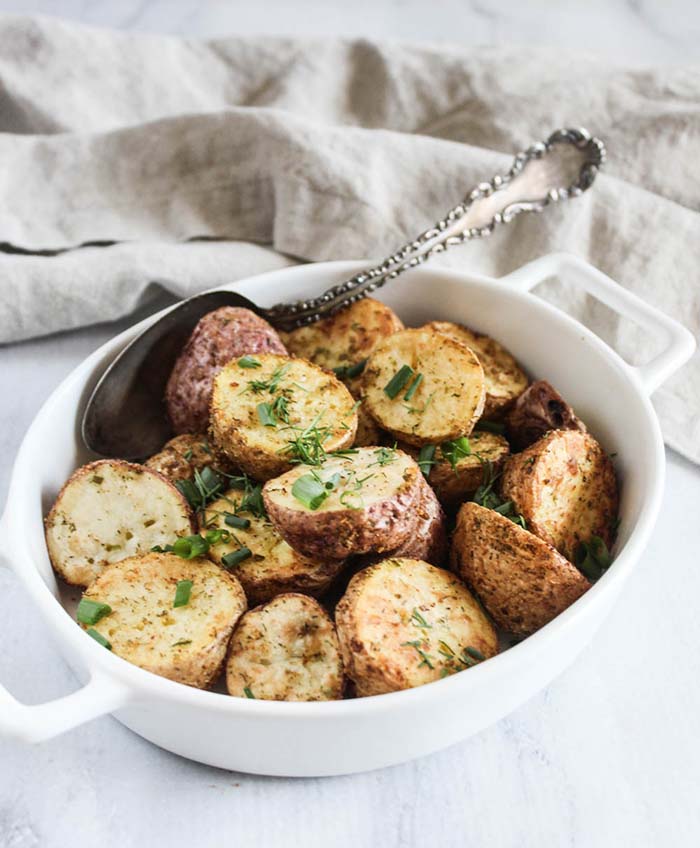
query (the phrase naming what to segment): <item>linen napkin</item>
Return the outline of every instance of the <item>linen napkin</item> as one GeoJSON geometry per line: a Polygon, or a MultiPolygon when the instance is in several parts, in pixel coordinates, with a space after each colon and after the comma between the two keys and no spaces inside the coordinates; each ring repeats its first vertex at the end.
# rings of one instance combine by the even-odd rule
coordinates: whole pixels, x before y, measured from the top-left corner
{"type": "MultiPolygon", "coordinates": [[[[594,188],[580,199],[536,216],[524,216],[492,237],[448,252],[443,263],[498,276],[545,252],[562,249],[577,253],[700,335],[700,66],[628,69],[608,65],[598,57],[527,48],[470,48],[349,40],[231,38],[203,41],[105,31],[43,17],[1,16],[0,21],[0,341],[7,342],[124,316],[164,288],[178,297],[293,262],[383,256],[439,218],[476,183],[508,168],[514,153],[558,127],[583,125],[606,140],[610,159],[594,188]]],[[[700,463],[700,355],[653,396],[668,444],[700,463]]],[[[551,286],[545,295],[592,328],[630,361],[641,362],[651,354],[649,338],[581,293],[551,286]]]]}

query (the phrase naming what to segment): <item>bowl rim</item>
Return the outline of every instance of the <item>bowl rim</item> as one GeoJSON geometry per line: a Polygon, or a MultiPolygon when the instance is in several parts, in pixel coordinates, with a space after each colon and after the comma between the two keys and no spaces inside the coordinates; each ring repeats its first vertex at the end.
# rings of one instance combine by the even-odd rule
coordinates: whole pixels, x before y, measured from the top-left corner
{"type": "MultiPolygon", "coordinates": [[[[441,267],[416,268],[408,273],[424,276],[440,276],[458,284],[490,286],[580,333],[630,384],[646,412],[643,426],[649,430],[654,448],[649,458],[649,481],[634,526],[612,566],[580,599],[542,628],[505,651],[469,669],[469,674],[455,674],[419,687],[368,697],[322,702],[284,702],[233,697],[227,694],[193,688],[144,670],[102,648],[79,627],[47,585],[27,543],[13,530],[22,511],[20,493],[25,489],[24,463],[34,432],[54,402],[77,383],[86,385],[107,357],[112,357],[137,333],[171,309],[172,305],[138,322],[105,342],[77,365],[47,397],[24,435],[13,466],[5,512],[0,523],[8,539],[9,558],[16,561],[12,568],[31,595],[46,622],[60,634],[62,644],[86,665],[90,679],[100,675],[123,686],[127,704],[153,697],[187,706],[229,712],[233,715],[293,719],[330,720],[416,706],[423,702],[461,697],[520,666],[528,651],[532,662],[550,641],[564,634],[582,620],[593,615],[604,597],[615,594],[629,575],[651,533],[660,507],[665,473],[665,455],[660,427],[650,400],[635,370],[599,337],[575,319],[530,292],[512,288],[497,278],[441,267]]],[[[345,260],[298,265],[270,271],[211,289],[238,290],[254,279],[260,286],[280,278],[308,277],[309,271],[353,274],[367,266],[369,262],[345,260]]]]}

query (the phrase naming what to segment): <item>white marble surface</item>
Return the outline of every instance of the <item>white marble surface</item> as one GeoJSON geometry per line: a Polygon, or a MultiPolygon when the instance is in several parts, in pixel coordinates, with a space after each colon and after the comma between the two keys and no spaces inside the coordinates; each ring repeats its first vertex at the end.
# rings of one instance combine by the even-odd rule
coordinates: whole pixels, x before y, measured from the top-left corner
{"type": "MultiPolygon", "coordinates": [[[[506,846],[695,846],[700,844],[700,737],[696,731],[700,694],[700,621],[694,606],[700,587],[695,541],[700,471],[670,452],[667,492],[662,514],[649,547],[616,610],[577,662],[545,691],[507,719],[473,739],[432,757],[368,775],[316,780],[267,779],[222,772],[179,759],[140,740],[111,719],[98,720],[82,730],[34,748],[0,742],[0,845],[6,848],[99,844],[105,848],[138,844],[270,846],[506,846]]],[[[226,33],[341,34],[469,43],[522,42],[581,47],[627,63],[687,61],[699,58],[700,8],[696,2],[499,2],[417,2],[413,0],[339,2],[262,0],[256,3],[137,0],[105,3],[74,0],[34,3],[0,1],[0,11],[40,11],[100,25],[195,35],[221,35],[226,33]]],[[[115,326],[98,328],[0,349],[0,504],[4,499],[12,459],[29,421],[48,392],[80,359],[115,331],[115,326]]],[[[1,681],[22,700],[38,702],[67,692],[76,685],[16,579],[0,570],[1,681]]]]}

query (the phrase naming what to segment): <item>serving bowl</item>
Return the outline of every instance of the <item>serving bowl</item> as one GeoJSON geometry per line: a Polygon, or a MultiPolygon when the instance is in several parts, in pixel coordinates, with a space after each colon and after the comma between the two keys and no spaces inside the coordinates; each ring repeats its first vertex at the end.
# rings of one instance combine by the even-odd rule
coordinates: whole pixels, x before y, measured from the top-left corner
{"type": "MultiPolygon", "coordinates": [[[[198,690],[161,678],[130,664],[101,647],[77,626],[65,593],[54,578],[44,542],[43,518],[64,482],[76,467],[93,458],[81,444],[80,423],[83,407],[103,369],[134,336],[163,313],[148,318],[106,343],[76,368],[50,396],[27,431],[14,466],[6,510],[0,522],[5,565],[16,571],[52,632],[57,646],[83,685],[77,692],[48,703],[30,706],[19,703],[0,685],[0,734],[31,742],[43,741],[109,712],[141,736],[168,750],[213,766],[266,775],[310,776],[342,774],[378,768],[427,754],[470,736],[503,717],[544,687],[578,655],[607,615],[645,547],[661,504],[665,465],[662,433],[648,396],[692,355],[695,343],[688,330],[650,306],[577,257],[551,253],[498,280],[464,272],[419,268],[377,293],[410,326],[433,320],[460,321],[503,342],[533,377],[548,379],[563,395],[611,454],[621,479],[621,520],[613,565],[583,597],[539,632],[483,664],[423,687],[375,697],[325,703],[288,703],[235,698],[215,692],[198,690]],[[572,282],[659,340],[662,351],[642,367],[631,366],[584,326],[536,296],[531,289],[550,277],[572,282]]],[[[263,305],[312,295],[358,271],[368,263],[336,262],[294,267],[268,273],[230,286],[263,305]]]]}

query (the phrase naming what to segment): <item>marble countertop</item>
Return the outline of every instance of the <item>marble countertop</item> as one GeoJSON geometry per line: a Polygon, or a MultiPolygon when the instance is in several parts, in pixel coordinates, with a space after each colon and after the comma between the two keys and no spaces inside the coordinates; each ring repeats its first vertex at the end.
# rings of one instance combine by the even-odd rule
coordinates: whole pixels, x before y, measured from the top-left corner
{"type": "MultiPolygon", "coordinates": [[[[695,846],[700,844],[700,738],[696,728],[700,694],[700,621],[693,602],[700,585],[695,539],[700,470],[671,452],[663,511],[648,548],[612,615],[570,669],[529,703],[478,736],[441,753],[384,771],[338,778],[294,780],[254,777],[221,771],[183,760],[144,742],[109,717],[35,748],[0,742],[0,844],[5,848],[62,848],[68,844],[203,846],[387,846],[533,846],[695,846]]],[[[686,61],[698,58],[700,11],[694,2],[542,2],[483,3],[448,0],[433,5],[439,14],[426,14],[427,4],[409,0],[337,2],[266,0],[257,4],[187,0],[132,0],[110,4],[76,0],[28,3],[0,1],[0,11],[41,11],[99,25],[200,36],[230,33],[340,34],[468,43],[527,42],[589,49],[628,63],[686,61]]],[[[0,503],[4,502],[12,460],[27,426],[47,393],[87,354],[128,322],[0,348],[0,503]]],[[[0,570],[0,615],[3,621],[0,679],[21,701],[38,702],[68,693],[76,684],[16,578],[0,570]]]]}

